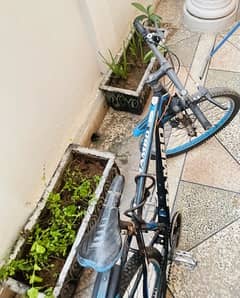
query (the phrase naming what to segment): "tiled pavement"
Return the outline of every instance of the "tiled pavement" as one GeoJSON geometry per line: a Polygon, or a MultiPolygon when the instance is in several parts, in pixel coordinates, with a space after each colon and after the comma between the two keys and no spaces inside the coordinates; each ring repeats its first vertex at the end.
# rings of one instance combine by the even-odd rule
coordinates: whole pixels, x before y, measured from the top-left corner
{"type": "MultiPolygon", "coordinates": [[[[231,124],[216,136],[199,147],[187,153],[168,160],[170,203],[173,210],[181,210],[183,217],[183,224],[180,248],[191,251],[199,263],[194,271],[189,271],[182,266],[173,265],[171,277],[171,288],[175,297],[180,298],[233,298],[240,297],[240,181],[240,136],[239,132],[240,124],[240,112],[231,124]]],[[[180,74],[183,81],[191,91],[194,87],[193,81],[188,74],[189,69],[192,77],[197,81],[204,60],[214,42],[218,41],[223,35],[203,34],[191,32],[185,29],[181,22],[181,14],[183,1],[167,0],[161,0],[158,9],[164,21],[168,23],[170,39],[168,43],[170,47],[181,59],[181,69],[180,74]]],[[[110,109],[99,131],[100,138],[97,144],[92,145],[104,150],[109,150],[117,154],[117,162],[126,178],[126,185],[122,200],[121,209],[126,209],[135,191],[134,177],[137,173],[138,157],[138,140],[131,136],[132,128],[141,117],[122,112],[117,112],[110,109]]],[[[240,30],[225,45],[212,59],[205,81],[207,87],[219,86],[232,88],[240,93],[240,30]]],[[[78,291],[77,297],[85,297],[78,291]]]]}

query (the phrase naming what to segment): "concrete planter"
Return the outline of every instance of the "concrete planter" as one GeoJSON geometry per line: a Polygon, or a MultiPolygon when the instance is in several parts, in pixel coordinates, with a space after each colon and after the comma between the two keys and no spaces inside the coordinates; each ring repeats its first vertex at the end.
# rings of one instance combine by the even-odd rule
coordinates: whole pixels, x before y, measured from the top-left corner
{"type": "MultiPolygon", "coordinates": [[[[145,73],[139,82],[136,90],[131,90],[122,88],[114,87],[110,85],[111,75],[112,77],[112,71],[110,70],[107,72],[102,81],[99,88],[104,92],[106,100],[109,106],[117,110],[130,112],[136,114],[141,114],[143,110],[145,104],[150,92],[149,86],[146,86],[145,82],[149,75],[154,65],[155,60],[154,57],[146,67],[145,73]]],[[[135,32],[131,32],[128,37],[126,43],[126,47],[128,46],[131,39],[134,33],[135,32]]],[[[122,49],[117,55],[117,60],[120,61],[123,53],[122,49]]]]}
{"type": "MultiPolygon", "coordinates": [[[[106,100],[109,106],[110,106],[117,110],[130,112],[136,114],[141,114],[143,110],[151,90],[145,83],[149,75],[154,69],[156,66],[156,60],[154,56],[147,66],[146,64],[146,69],[142,77],[137,86],[136,90],[125,89],[111,86],[110,84],[112,73],[111,69],[107,72],[102,81],[99,88],[104,92],[106,100]]],[[[127,48],[133,35],[134,31],[129,34],[126,43],[127,48]]],[[[117,61],[120,61],[123,54],[123,49],[117,55],[117,61]]],[[[167,30],[161,27],[161,32],[162,30],[166,39],[167,36],[167,30]]],[[[149,31],[155,31],[155,27],[147,27],[149,31]]]]}
{"type": "MultiPolygon", "coordinates": [[[[62,176],[67,166],[75,156],[80,156],[81,159],[87,156],[87,158],[93,161],[100,160],[104,167],[104,169],[99,183],[95,191],[95,199],[93,204],[89,206],[78,230],[76,238],[66,259],[64,265],[56,283],[53,293],[55,297],[70,297],[74,292],[82,269],[78,264],[75,257],[77,248],[86,230],[88,230],[95,222],[98,216],[104,201],[105,195],[113,178],[119,171],[114,161],[114,155],[110,153],[103,153],[95,150],[83,148],[77,145],[72,144],[67,149],[55,172],[50,181],[37,205],[37,206],[28,220],[23,229],[23,233],[20,235],[27,235],[32,230],[43,210],[47,201],[49,193],[53,191],[60,182],[62,176]]],[[[28,290],[28,286],[12,278],[8,278],[5,285],[18,294],[24,294],[28,290]]],[[[26,240],[23,236],[20,236],[14,247],[13,252],[10,257],[10,259],[15,259],[21,251],[26,240]]],[[[40,293],[38,297],[44,297],[44,293],[40,293]]]]}

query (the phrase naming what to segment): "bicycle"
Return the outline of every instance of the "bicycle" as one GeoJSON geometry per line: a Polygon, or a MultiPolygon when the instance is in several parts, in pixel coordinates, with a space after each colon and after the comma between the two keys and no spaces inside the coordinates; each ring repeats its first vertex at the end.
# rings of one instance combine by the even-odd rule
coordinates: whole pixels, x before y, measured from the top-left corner
{"type": "Polygon", "coordinates": [[[166,160],[166,155],[171,156],[181,153],[198,145],[213,135],[231,121],[239,109],[240,97],[237,93],[231,90],[220,88],[209,90],[203,87],[198,87],[198,92],[191,97],[183,86],[171,65],[167,60],[158,50],[158,46],[163,37],[161,31],[149,32],[141,23],[137,17],[134,21],[135,28],[143,37],[159,62],[160,68],[150,75],[146,83],[151,86],[153,94],[148,114],[137,126],[134,131],[135,136],[144,135],[140,148],[139,174],[135,177],[136,187],[136,192],[129,209],[123,213],[131,220],[120,220],[119,211],[120,200],[124,185],[124,178],[120,175],[115,177],[107,194],[99,219],[89,232],[85,234],[80,244],[77,257],[80,265],[86,267],[90,267],[98,272],[93,292],[92,297],[108,298],[115,297],[166,297],[168,285],[168,275],[172,261],[182,261],[193,268],[197,264],[188,253],[176,251],[179,241],[181,226],[181,215],[178,211],[171,215],[168,203],[166,160]],[[176,87],[177,93],[171,97],[160,82],[161,77],[167,75],[176,87]],[[181,139],[177,145],[175,132],[182,132],[184,128],[188,137],[184,144],[181,139]],[[156,178],[148,173],[149,164],[151,159],[155,159],[156,171],[156,178]],[[150,203],[153,208],[150,220],[146,211],[150,203]],[[222,114],[215,113],[218,108],[222,114]],[[151,149],[155,142],[155,151],[151,149]],[[122,234],[126,235],[122,241],[122,234]],[[209,109],[208,104],[213,105],[209,109]]]}

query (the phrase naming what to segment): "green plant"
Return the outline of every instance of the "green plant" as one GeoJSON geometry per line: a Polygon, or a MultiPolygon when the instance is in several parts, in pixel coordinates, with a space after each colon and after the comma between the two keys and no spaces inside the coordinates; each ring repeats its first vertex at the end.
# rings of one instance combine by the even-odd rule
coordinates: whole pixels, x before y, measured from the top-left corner
{"type": "MultiPolygon", "coordinates": [[[[151,50],[149,51],[145,54],[143,59],[145,63],[148,63],[154,55],[152,51],[151,50]]],[[[158,45],[158,50],[164,55],[168,52],[168,48],[164,45],[158,45]]]]}
{"type": "Polygon", "coordinates": [[[111,51],[111,50],[108,49],[110,57],[110,61],[106,58],[99,52],[100,56],[102,57],[103,61],[109,68],[117,78],[127,79],[128,71],[128,66],[127,59],[125,41],[123,44],[123,53],[122,58],[119,62],[116,57],[114,57],[111,51]]]}
{"type": "Polygon", "coordinates": [[[144,58],[144,51],[143,47],[144,43],[144,40],[141,34],[140,34],[136,31],[132,36],[132,37],[129,43],[129,49],[132,56],[136,61],[139,57],[141,62],[141,63],[145,63],[144,58]]]}
{"type": "MultiPolygon", "coordinates": [[[[88,207],[92,203],[95,198],[94,191],[100,180],[100,176],[94,176],[90,178],[85,176],[78,170],[71,170],[68,168],[65,173],[64,178],[64,182],[61,188],[58,192],[53,192],[49,194],[46,205],[47,218],[48,224],[40,220],[34,227],[30,235],[26,238],[26,243],[29,248],[24,257],[10,261],[0,268],[0,281],[6,280],[9,276],[13,276],[17,273],[21,273],[30,286],[30,288],[27,292],[28,298],[37,298],[39,290],[43,291],[48,298],[53,298],[52,287],[48,285],[48,281],[44,279],[44,273],[54,269],[55,264],[53,260],[63,261],[75,239],[77,230],[80,223],[85,214],[88,207]],[[63,201],[63,195],[68,198],[67,203],[63,201]]],[[[57,279],[59,273],[53,273],[57,279]]]]}
{"type": "Polygon", "coordinates": [[[132,2],[131,4],[136,8],[143,13],[142,15],[138,16],[139,20],[147,20],[149,26],[153,26],[156,25],[159,27],[161,23],[162,18],[158,15],[154,13],[154,10],[152,5],[148,5],[146,8],[141,4],[137,2],[132,2]]]}

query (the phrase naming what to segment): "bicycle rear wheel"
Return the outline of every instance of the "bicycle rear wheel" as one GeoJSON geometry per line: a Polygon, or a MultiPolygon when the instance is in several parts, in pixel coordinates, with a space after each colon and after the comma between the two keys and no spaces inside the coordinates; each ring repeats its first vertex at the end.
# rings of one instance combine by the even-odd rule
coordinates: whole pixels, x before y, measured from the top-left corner
{"type": "MultiPolygon", "coordinates": [[[[234,117],[237,113],[240,107],[240,95],[230,89],[226,88],[213,88],[209,90],[210,94],[213,100],[223,107],[225,108],[223,109],[215,104],[207,100],[207,98],[203,98],[201,102],[198,103],[198,105],[208,120],[212,125],[210,129],[204,130],[201,125],[198,121],[193,113],[188,108],[185,112],[191,119],[195,128],[196,136],[190,137],[185,127],[175,118],[171,119],[164,124],[164,130],[166,146],[166,156],[171,157],[180,154],[189,150],[201,144],[214,135],[227,125],[234,117]]],[[[154,156],[154,152],[152,152],[153,158],[154,156]]]]}
{"type": "MultiPolygon", "coordinates": [[[[119,291],[119,297],[143,297],[143,274],[142,270],[144,258],[138,253],[133,254],[124,267],[122,272],[119,291]]],[[[161,267],[162,257],[160,253],[157,249],[152,247],[146,248],[149,260],[148,273],[148,283],[149,297],[157,297],[161,298],[165,297],[166,287],[166,276],[162,277],[162,271],[161,267]],[[159,295],[160,291],[160,286],[163,294],[161,296],[159,295]],[[163,281],[161,285],[161,280],[163,281]]]]}

